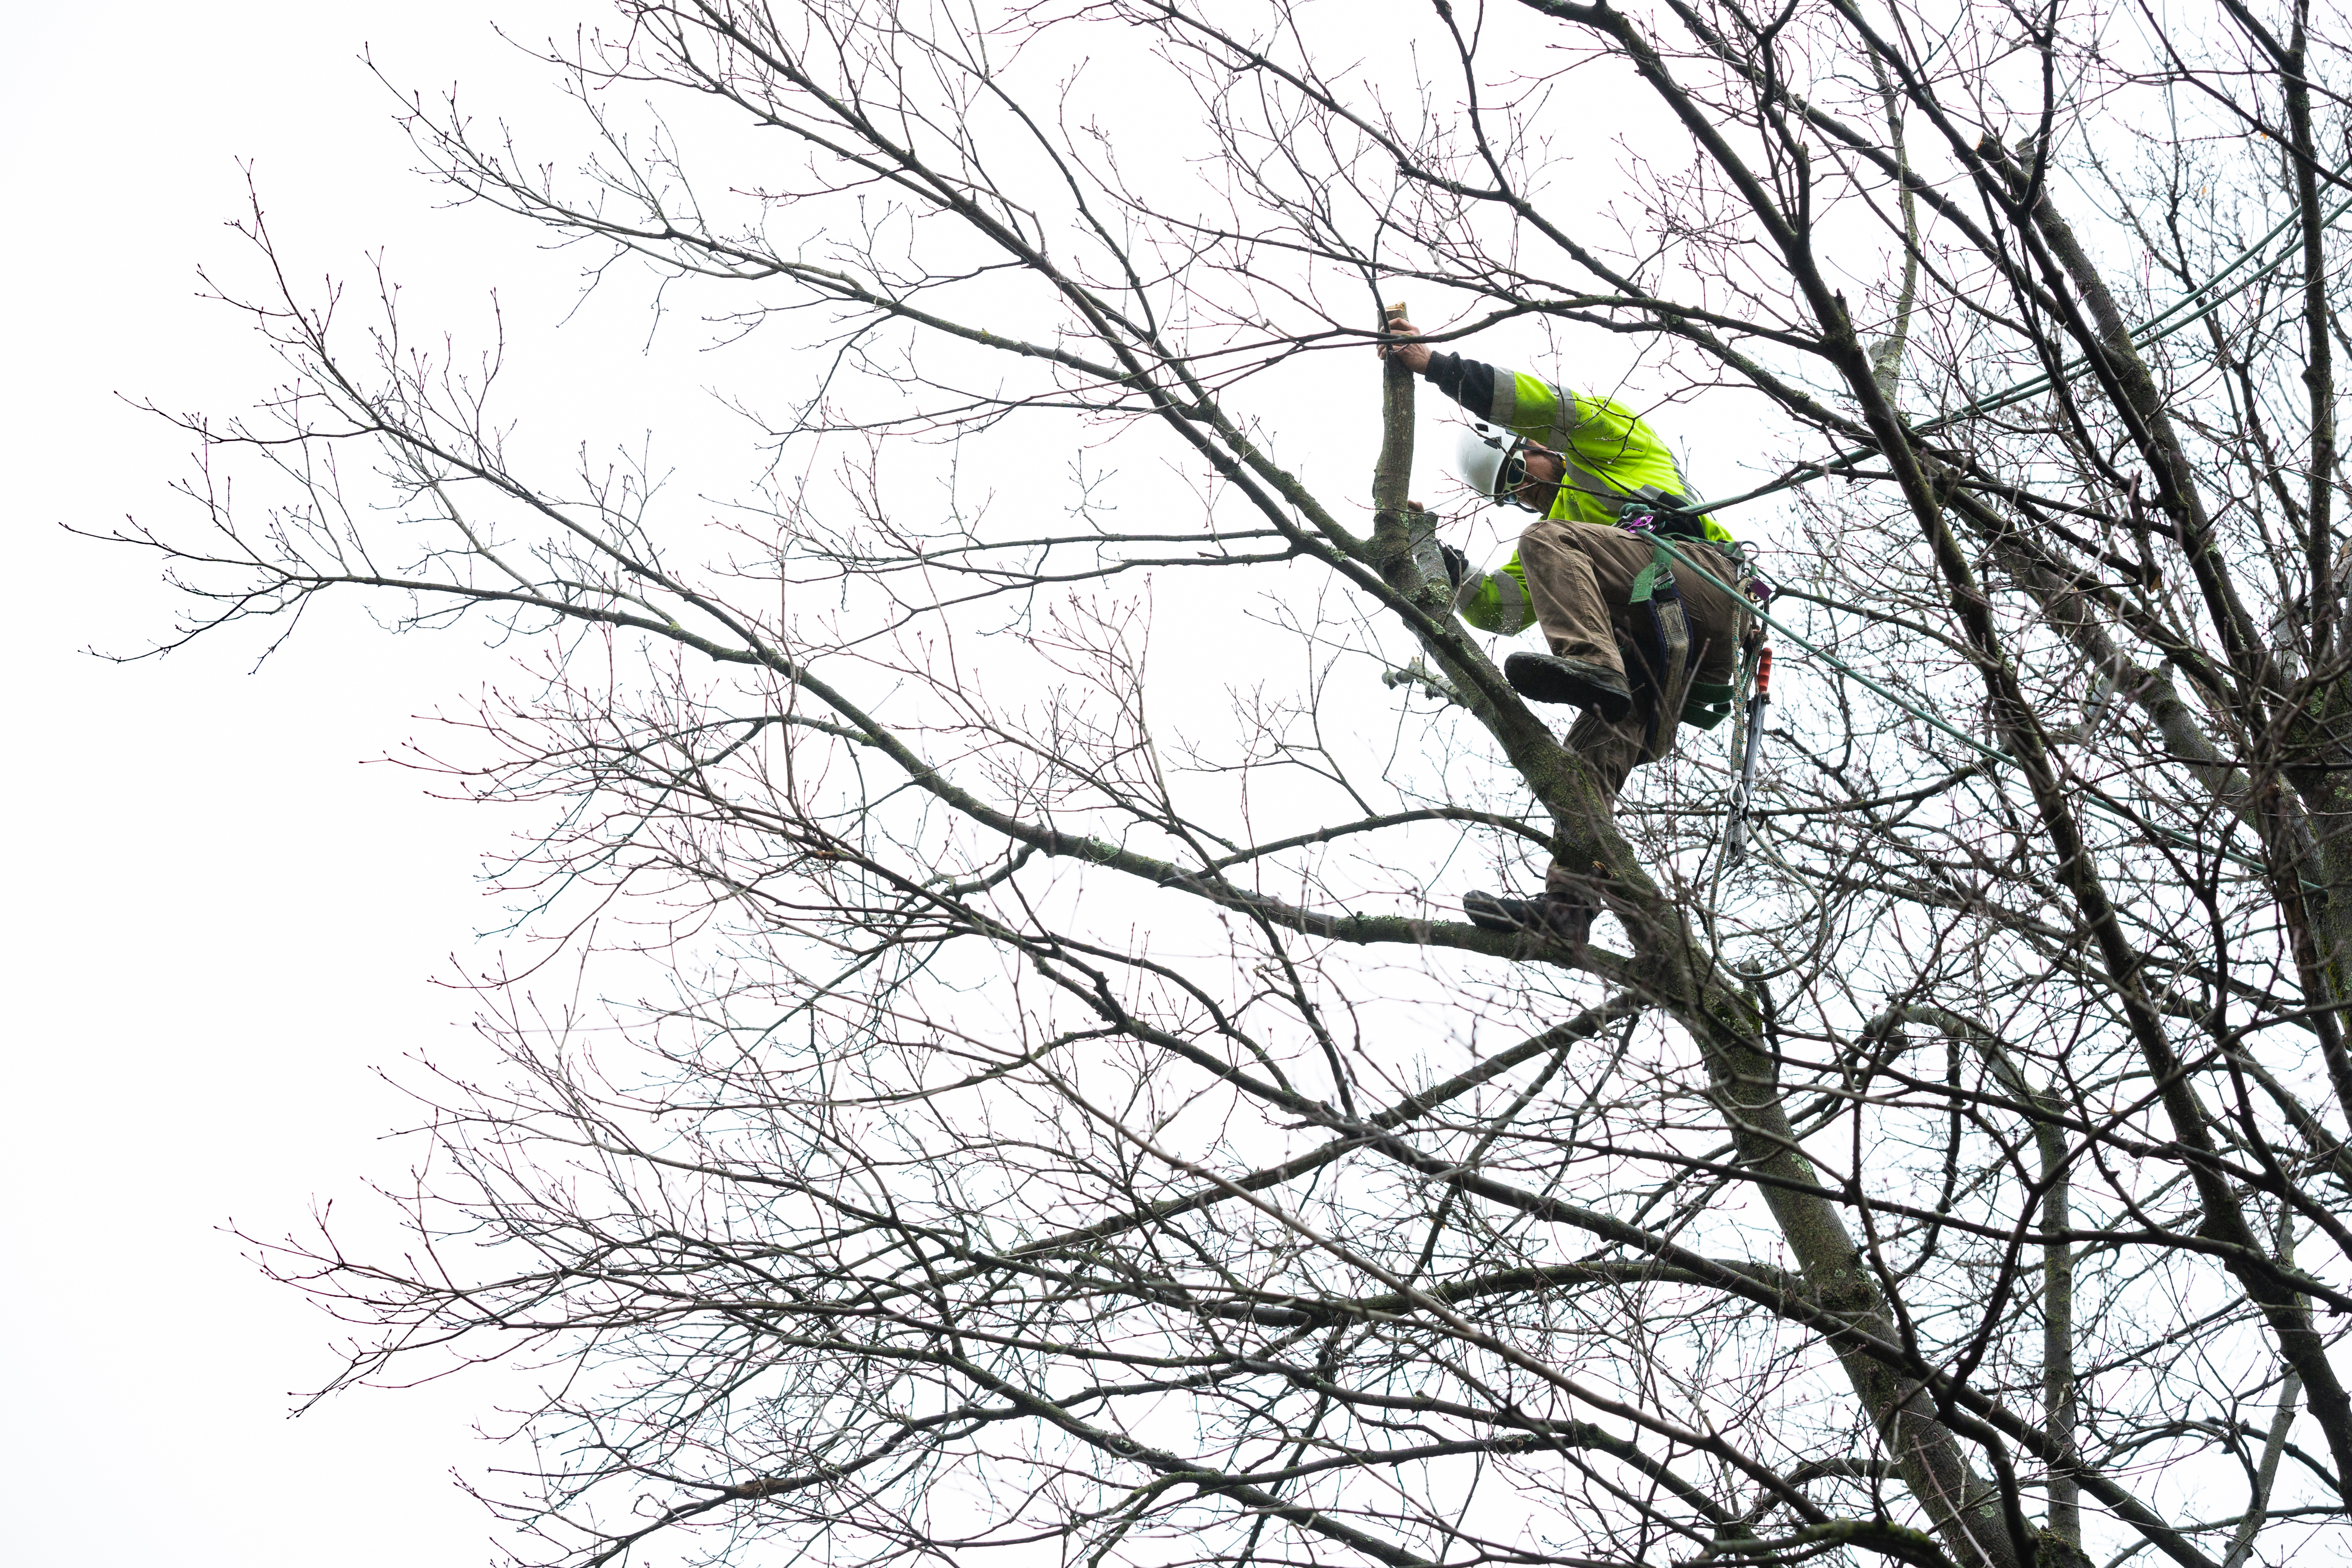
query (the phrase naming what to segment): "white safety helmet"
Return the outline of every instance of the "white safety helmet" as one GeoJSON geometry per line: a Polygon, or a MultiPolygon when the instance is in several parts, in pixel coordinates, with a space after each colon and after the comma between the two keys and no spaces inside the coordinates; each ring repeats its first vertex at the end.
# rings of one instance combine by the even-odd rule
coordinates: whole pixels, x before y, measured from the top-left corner
{"type": "Polygon", "coordinates": [[[1525,505],[1517,495],[1526,478],[1525,439],[1482,422],[1475,422],[1458,430],[1456,465],[1457,475],[1490,505],[1525,505]]]}

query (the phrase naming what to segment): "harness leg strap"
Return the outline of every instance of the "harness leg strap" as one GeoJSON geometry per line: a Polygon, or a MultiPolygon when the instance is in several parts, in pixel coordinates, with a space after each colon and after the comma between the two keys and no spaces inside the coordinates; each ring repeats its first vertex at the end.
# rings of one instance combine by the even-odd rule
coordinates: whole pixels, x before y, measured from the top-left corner
{"type": "Polygon", "coordinates": [[[1635,576],[1628,596],[1629,606],[1647,606],[1649,615],[1633,618],[1648,635],[1636,641],[1649,645],[1640,648],[1646,688],[1643,757],[1655,759],[1671,748],[1688,696],[1689,656],[1689,620],[1671,568],[1671,558],[1662,539],[1651,534],[1652,560],[1635,576]]]}

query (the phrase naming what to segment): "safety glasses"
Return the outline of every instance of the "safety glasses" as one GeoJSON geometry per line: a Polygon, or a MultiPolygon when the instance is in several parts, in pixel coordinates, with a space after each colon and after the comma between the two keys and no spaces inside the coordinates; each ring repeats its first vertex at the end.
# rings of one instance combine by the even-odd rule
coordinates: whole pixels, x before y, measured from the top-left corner
{"type": "Polygon", "coordinates": [[[1526,483],[1528,476],[1525,441],[1521,440],[1513,443],[1505,453],[1495,480],[1495,499],[1498,502],[1516,501],[1517,489],[1526,483]]]}
{"type": "MultiPolygon", "coordinates": [[[[1522,436],[1514,440],[1505,452],[1495,480],[1493,501],[1497,506],[1507,505],[1540,515],[1542,509],[1523,498],[1522,491],[1529,479],[1528,455],[1531,444],[1522,436]]],[[[1540,452],[1549,449],[1537,447],[1540,452]]]]}

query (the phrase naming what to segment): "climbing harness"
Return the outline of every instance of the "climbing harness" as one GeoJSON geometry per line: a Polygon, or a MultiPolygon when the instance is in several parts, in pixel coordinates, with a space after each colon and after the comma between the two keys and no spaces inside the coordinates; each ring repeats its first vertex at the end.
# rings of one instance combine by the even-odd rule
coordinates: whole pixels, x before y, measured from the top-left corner
{"type": "MultiPolygon", "coordinates": [[[[1832,669],[1992,761],[2014,766],[2017,760],[2009,754],[1978,740],[1897,695],[1824,649],[1773,619],[1765,608],[1771,592],[1768,585],[1764,600],[1751,611],[1762,623],[1827,664],[1832,669]]],[[[1739,592],[1659,538],[1653,545],[1726,593],[1739,592]]]]}
{"type": "MultiPolygon", "coordinates": [[[[1649,668],[1659,700],[1653,708],[1645,737],[1645,754],[1661,755],[1660,731],[1664,714],[1679,694],[1675,722],[1711,731],[1731,714],[1736,694],[1732,684],[1696,681],[1689,667],[1688,615],[1671,565],[1681,557],[1667,543],[1657,524],[1657,504],[1640,501],[1626,503],[1620,512],[1620,528],[1649,541],[1653,559],[1633,580],[1628,606],[1648,605],[1649,648],[1637,648],[1649,668]]],[[[1742,565],[1747,565],[1744,547],[1720,547],[1742,565]]]]}
{"type": "Polygon", "coordinates": [[[1647,607],[1648,616],[1637,619],[1647,636],[1635,638],[1635,651],[1643,664],[1650,700],[1645,706],[1643,755],[1659,757],[1669,747],[1681,717],[1679,706],[1689,674],[1690,637],[1687,613],[1651,505],[1630,501],[1620,510],[1619,528],[1649,542],[1653,557],[1633,580],[1628,598],[1629,607],[1647,607]]]}

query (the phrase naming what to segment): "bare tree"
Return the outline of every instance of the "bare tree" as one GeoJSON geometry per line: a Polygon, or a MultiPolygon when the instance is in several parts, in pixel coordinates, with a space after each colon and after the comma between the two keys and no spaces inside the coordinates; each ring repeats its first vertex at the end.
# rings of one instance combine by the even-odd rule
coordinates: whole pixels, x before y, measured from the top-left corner
{"type": "Polygon", "coordinates": [[[139,533],[200,599],[191,635],[362,592],[419,627],[488,620],[526,649],[527,695],[491,700],[434,756],[464,789],[543,812],[502,875],[602,999],[544,1003],[524,974],[488,991],[508,1078],[420,1086],[436,1111],[398,1260],[289,1242],[272,1261],[359,1326],[346,1383],[453,1357],[544,1368],[530,1463],[497,1500],[560,1561],[610,1562],[673,1539],[719,1561],[1600,1563],[2247,1563],[2343,1549],[2352,1411],[2335,1355],[2347,1280],[2352,656],[2334,403],[2352,150],[2332,13],[1795,3],[1447,5],[1379,16],[1291,4],[618,4],[613,23],[550,49],[596,148],[574,176],[457,110],[408,101],[417,145],[459,195],[664,280],[664,308],[829,351],[831,373],[764,431],[799,479],[704,524],[624,468],[557,476],[514,459],[490,383],[287,288],[249,307],[292,371],[262,414],[199,430],[210,525],[139,533]],[[1617,799],[1517,696],[1413,554],[1403,455],[1434,412],[1369,352],[1397,298],[1449,346],[1507,325],[1557,334],[1556,376],[1688,421],[1738,396],[1777,429],[1786,472],[1704,454],[1718,517],[1753,539],[1776,506],[1780,689],[1744,859],[1721,852],[1731,750],[1695,736],[1617,799]],[[1456,920],[1462,888],[1553,861],[1590,868],[1615,925],[1574,950],[1456,920]],[[1383,439],[1372,485],[1324,479],[1307,446],[1344,406],[1383,439]],[[1020,465],[1013,501],[938,500],[950,463],[1020,465]],[[258,517],[211,480],[243,460],[284,486],[258,517]]]}

